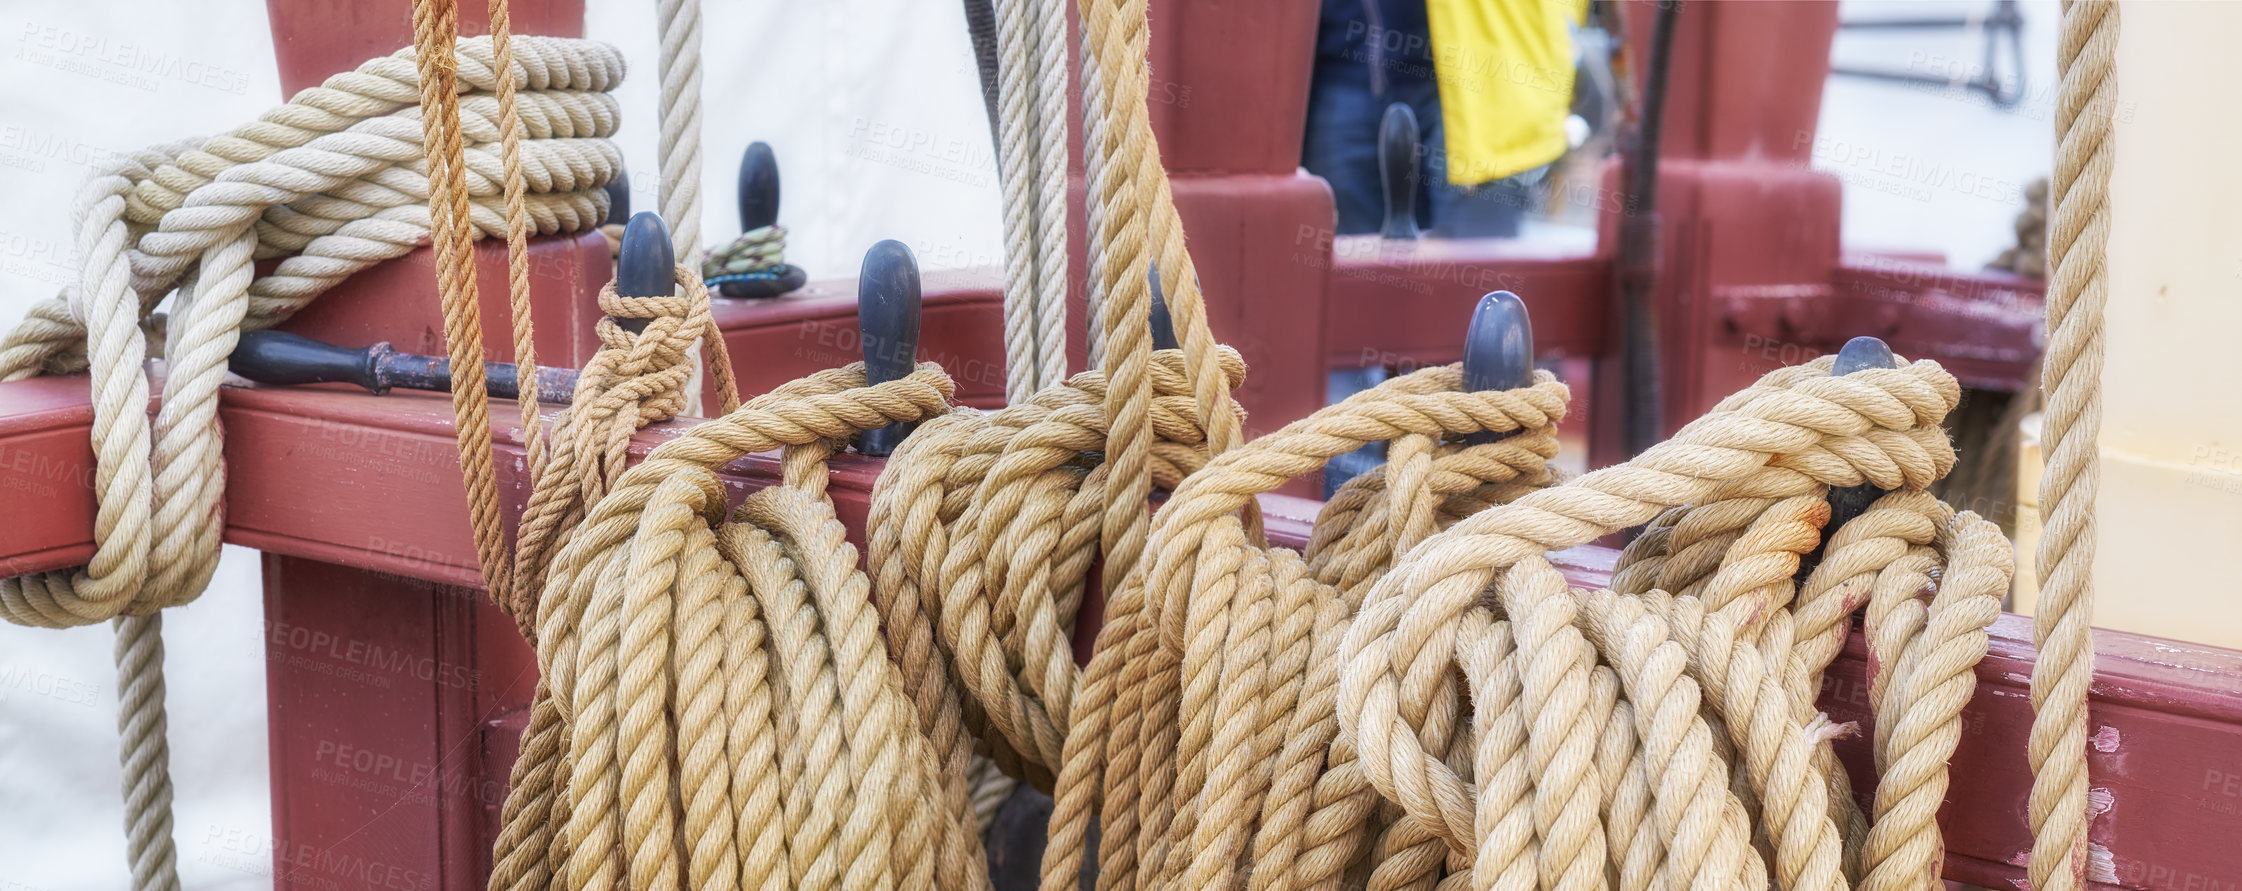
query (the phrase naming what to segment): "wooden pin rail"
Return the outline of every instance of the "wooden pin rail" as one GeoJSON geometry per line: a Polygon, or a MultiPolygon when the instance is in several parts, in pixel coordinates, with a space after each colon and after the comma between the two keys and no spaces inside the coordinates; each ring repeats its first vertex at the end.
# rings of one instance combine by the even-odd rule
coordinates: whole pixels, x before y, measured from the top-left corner
{"type": "MultiPolygon", "coordinates": [[[[341,871],[398,870],[434,878],[430,887],[478,888],[535,668],[531,653],[479,591],[445,398],[427,393],[375,397],[329,389],[226,390],[220,414],[228,432],[227,542],[264,550],[275,823],[289,852],[275,856],[282,887],[319,886],[341,871]]],[[[2094,841],[2110,851],[2120,888],[2214,888],[2242,873],[2242,720],[2242,652],[2101,631],[2093,704],[2094,841]]],[[[2005,615],[1997,624],[1964,725],[1942,822],[1948,851],[1947,879],[2008,888],[2023,877],[2031,652],[2028,619],[2005,615]]],[[[0,529],[0,567],[13,574],[74,564],[91,554],[90,407],[83,377],[0,384],[0,480],[20,521],[0,529]]],[[[1825,685],[1823,704],[1836,719],[1866,721],[1865,652],[1857,632],[1825,685]]],[[[843,518],[859,538],[878,460],[844,456],[835,458],[832,490],[843,518]]],[[[1274,495],[1264,499],[1272,539],[1296,547],[1304,541],[1316,503],[1274,495]]],[[[516,428],[498,422],[500,479],[511,517],[526,499],[516,428]]],[[[1616,554],[1581,547],[1556,556],[1575,584],[1601,584],[1616,554]]],[[[735,462],[723,475],[736,496],[776,481],[777,465],[770,455],[735,462]]],[[[1837,743],[1861,790],[1872,788],[1864,731],[1837,743]]],[[[690,425],[684,418],[645,430],[632,447],[639,457],[690,425]]]]}

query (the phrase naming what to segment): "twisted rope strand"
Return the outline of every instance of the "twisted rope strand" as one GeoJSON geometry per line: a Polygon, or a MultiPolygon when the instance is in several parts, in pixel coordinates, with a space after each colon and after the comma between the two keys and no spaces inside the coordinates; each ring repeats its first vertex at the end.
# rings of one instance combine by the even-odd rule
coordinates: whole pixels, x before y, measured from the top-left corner
{"type": "Polygon", "coordinates": [[[2047,395],[2043,423],[2047,460],[2039,490],[2045,524],[2037,554],[2041,586],[2033,620],[2037,656],[2032,673],[2031,698],[2037,715],[2027,749],[2034,780],[2027,812],[2034,836],[2028,877],[2039,891],[2073,891],[2084,887],[2088,856],[2086,740],[2093,653],[2090,626],[2094,592],[2092,575],[2097,537],[2093,499],[2098,488],[2104,305],[2107,299],[2108,194],[2115,153],[2110,141],[2118,87],[2113,74],[2119,29],[2118,4],[2104,0],[2065,0],[2058,46],[2057,156],[2052,180],[2055,205],[2047,252],[2054,271],[2047,292],[2047,345],[2043,359],[2042,388],[2047,395]]]}

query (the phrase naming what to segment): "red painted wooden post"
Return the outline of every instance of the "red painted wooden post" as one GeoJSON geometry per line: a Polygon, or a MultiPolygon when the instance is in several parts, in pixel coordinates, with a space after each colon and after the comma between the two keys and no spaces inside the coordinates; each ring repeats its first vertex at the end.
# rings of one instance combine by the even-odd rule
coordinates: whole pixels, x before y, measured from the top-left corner
{"type": "MultiPolygon", "coordinates": [[[[1739,355],[1740,361],[1719,355],[1738,333],[1780,337],[1779,332],[1735,332],[1714,309],[1715,296],[1741,289],[1825,297],[1838,259],[1840,184],[1835,177],[1811,170],[1809,163],[1837,13],[1835,2],[1803,2],[1748,8],[1693,3],[1679,16],[1675,30],[1657,186],[1660,271],[1654,291],[1663,385],[1663,423],[1669,432],[1774,366],[1739,355]]],[[[1638,77],[1645,67],[1655,3],[1625,3],[1627,37],[1638,77]]],[[[1615,362],[1608,360],[1595,377],[1599,428],[1617,428],[1622,380],[1615,362]]],[[[1617,197],[1604,208],[1599,244],[1615,244],[1625,202],[1615,164],[1603,183],[1617,197]]],[[[1601,437],[1590,465],[1601,466],[1624,459],[1617,438],[1601,437]]]]}
{"type": "MultiPolygon", "coordinates": [[[[398,532],[352,524],[350,517],[390,513],[416,527],[455,534],[465,530],[465,501],[452,437],[442,430],[389,430],[318,421],[248,434],[255,421],[229,420],[229,519],[251,541],[264,540],[274,866],[277,887],[479,888],[507,776],[485,774],[484,723],[526,706],[536,678],[534,658],[514,627],[479,589],[426,581],[475,582],[475,551],[448,545],[436,550],[398,532]],[[305,498],[300,479],[255,474],[247,465],[306,458],[360,462],[337,497],[305,498]],[[315,529],[328,540],[305,556],[281,556],[278,538],[313,538],[315,529]],[[383,570],[341,565],[353,551],[381,553],[396,565],[383,570]]],[[[386,339],[405,351],[442,354],[442,323],[429,251],[421,250],[353,277],[290,321],[287,327],[335,343],[358,345],[386,339]]],[[[538,240],[530,253],[540,361],[579,366],[595,346],[593,293],[610,275],[607,242],[596,235],[538,240]]],[[[503,242],[477,244],[478,280],[492,360],[511,358],[503,242]]],[[[517,455],[502,465],[501,477],[520,487],[517,455]]],[[[508,405],[497,405],[492,414],[512,418],[508,405]]],[[[247,409],[272,420],[271,410],[247,409]]]]}
{"type": "Polygon", "coordinates": [[[461,888],[477,884],[483,826],[478,801],[503,799],[506,781],[483,776],[478,723],[472,720],[480,685],[501,680],[483,676],[474,659],[479,592],[305,559],[267,554],[265,628],[274,812],[274,872],[276,888],[461,888]]]}

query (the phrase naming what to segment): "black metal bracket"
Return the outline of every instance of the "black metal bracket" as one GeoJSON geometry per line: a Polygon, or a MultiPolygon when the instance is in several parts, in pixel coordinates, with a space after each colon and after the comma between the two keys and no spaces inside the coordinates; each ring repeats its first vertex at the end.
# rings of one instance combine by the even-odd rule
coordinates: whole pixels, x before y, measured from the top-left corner
{"type": "MultiPolygon", "coordinates": [[[[912,251],[902,242],[890,239],[875,244],[865,255],[859,279],[859,321],[867,386],[906,378],[914,371],[921,329],[922,295],[919,269],[912,251]]],[[[899,422],[860,434],[855,449],[866,456],[885,457],[893,453],[915,425],[899,422]]]]}
{"type": "MultiPolygon", "coordinates": [[[[324,383],[351,383],[378,397],[393,388],[440,392],[451,391],[449,358],[398,352],[387,341],[356,349],[333,345],[296,334],[272,330],[243,332],[229,358],[229,372],[262,385],[297,385],[324,383]]],[[[539,401],[564,404],[571,399],[579,372],[572,369],[539,367],[539,401]]],[[[486,362],[486,392],[492,397],[512,399],[518,396],[517,368],[513,363],[486,362]]]]}

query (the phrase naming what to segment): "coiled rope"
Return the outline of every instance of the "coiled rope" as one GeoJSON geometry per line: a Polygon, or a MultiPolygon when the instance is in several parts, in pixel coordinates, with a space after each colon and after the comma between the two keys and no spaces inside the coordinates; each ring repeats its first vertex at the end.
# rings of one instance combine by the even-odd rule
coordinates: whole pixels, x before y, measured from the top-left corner
{"type": "MultiPolygon", "coordinates": [[[[689,876],[697,887],[903,883],[918,888],[986,885],[975,837],[953,813],[907,807],[934,794],[932,754],[911,723],[894,670],[882,657],[866,583],[823,490],[830,445],[863,430],[936,415],[948,407],[950,383],[929,365],[907,380],[866,389],[861,369],[815,375],[741,407],[699,277],[679,266],[680,297],[618,297],[612,284],[602,292],[601,351],[587,367],[532,498],[510,578],[495,551],[482,558],[492,593],[539,646],[540,682],[505,810],[493,887],[670,886],[689,876]],[[688,407],[692,344],[708,342],[728,414],[669,444],[635,470],[624,470],[630,434],[688,407]],[[786,484],[751,497],[737,522],[710,529],[725,513],[726,498],[713,472],[736,457],[788,445],[786,484]],[[635,334],[615,317],[648,319],[635,334]]],[[[454,388],[463,459],[479,541],[501,548],[479,384],[454,388]]],[[[438,244],[445,315],[456,367],[480,362],[473,278],[455,271],[438,244]]],[[[416,37],[441,78],[441,50],[457,25],[454,2],[416,3],[416,37]]],[[[457,113],[437,90],[423,95],[432,169],[457,166],[458,142],[439,138],[457,113]]],[[[460,182],[438,181],[429,201],[440,222],[462,201],[460,182]]],[[[528,328],[527,304],[516,302],[515,328],[528,328]]]]}
{"type": "MultiPolygon", "coordinates": [[[[1565,410],[1566,390],[1544,372],[1530,388],[1504,392],[1460,393],[1461,369],[1452,365],[1400,377],[1214,459],[1207,469],[1186,479],[1153,522],[1150,571],[1134,576],[1111,600],[1070,734],[1044,866],[1043,888],[1073,888],[1079,880],[1091,807],[1100,804],[1099,887],[1230,887],[1249,875],[1252,887],[1313,886],[1338,881],[1376,803],[1345,746],[1335,744],[1338,637],[1356,601],[1410,544],[1485,506],[1514,499],[1554,480],[1546,461],[1556,453],[1554,426],[1565,410]],[[1394,442],[1392,463],[1345,485],[1319,517],[1306,555],[1262,545],[1240,511],[1254,498],[1369,442],[1394,442]],[[1496,443],[1466,446],[1443,438],[1489,430],[1518,434],[1496,443]]],[[[1418,843],[1403,826],[1393,838],[1406,848],[1418,843]]]]}
{"type": "Polygon", "coordinates": [[[1938,422],[1960,397],[1956,382],[1932,362],[1831,378],[1829,360],[1774,372],[1640,457],[1469,517],[1421,544],[1370,592],[1345,635],[1338,716],[1372,786],[1446,845],[1444,871],[1491,887],[1738,887],[1835,888],[1935,886],[1939,850],[1934,819],[1958,723],[2012,566],[1999,532],[1970,514],[1950,514],[1922,491],[1954,461],[1938,422]],[[1838,733],[1813,705],[1821,673],[1841,645],[1845,616],[1865,602],[1869,612],[1880,767],[1875,827],[1855,816],[1828,740],[1838,733]],[[1631,549],[1611,590],[1569,591],[1542,553],[1577,545],[1681,506],[1631,549]],[[1790,581],[1818,542],[1826,488],[1866,483],[1897,490],[1844,528],[1802,589],[1790,581]],[[1753,846],[1761,835],[1772,848],[1771,870],[1753,846]]]}
{"type": "MultiPolygon", "coordinates": [[[[1092,371],[993,414],[954,413],[923,426],[901,445],[875,486],[867,528],[877,596],[891,654],[911,690],[918,718],[943,760],[946,804],[958,809],[974,789],[972,756],[978,747],[1006,773],[1050,789],[1079,681],[1069,638],[1099,542],[1111,465],[1096,460],[1109,435],[1105,373],[1092,371]]],[[[1150,469],[1154,484],[1171,489],[1207,463],[1206,435],[1195,414],[1195,399],[1178,351],[1161,351],[1153,356],[1150,469]]],[[[1242,383],[1245,369],[1233,351],[1222,351],[1229,385],[1242,383]]]]}
{"type": "Polygon", "coordinates": [[[2010,565],[1997,531],[1924,493],[1954,462],[1939,424],[1960,391],[1932,362],[1832,379],[1828,363],[1775,372],[1635,461],[1547,489],[1548,429],[1562,413],[1562,388],[1460,395],[1453,368],[1400,379],[1242,450],[1226,389],[1237,381],[1209,336],[1142,107],[1141,7],[1084,4],[1108,120],[1095,144],[1105,462],[1081,461],[1099,418],[1063,389],[998,423],[938,425],[884,496],[873,533],[897,669],[866,655],[874,629],[860,573],[822,494],[827,439],[941,411],[947,391],[890,412],[845,371],[797,382],[695,432],[697,461],[653,459],[624,475],[561,550],[539,621],[544,676],[506,819],[495,886],[717,884],[971,886],[986,880],[971,848],[970,750],[1033,779],[1060,759],[1046,888],[1073,886],[1093,809],[1103,818],[1100,886],[1413,886],[1538,887],[1916,887],[1936,880],[1945,765],[2010,565]],[[1857,814],[1828,742],[1840,733],[1812,703],[1853,610],[1868,609],[1880,780],[1872,815],[1857,814]],[[1334,501],[1306,557],[1258,546],[1251,497],[1339,452],[1394,438],[1397,461],[1334,501]],[[1080,688],[1053,640],[1080,593],[1063,572],[1086,571],[1090,477],[1106,475],[1097,527],[1113,604],[1080,688]],[[1570,592],[1542,553],[1655,519],[1609,590],[1570,592]],[[1185,350],[1153,360],[1143,341],[1143,284],[1154,250],[1177,277],[1185,350]],[[743,453],[788,444],[785,484],[751,498],[727,524],[715,468],[743,453]],[[1837,534],[1802,586],[1793,579],[1820,542],[1829,485],[1897,489],[1837,534]],[[1163,461],[1178,489],[1147,542],[1144,497],[1163,461]],[[1444,434],[1523,430],[1525,442],[1446,447],[1444,434]],[[1155,401],[1163,366],[1179,413],[1163,433],[1155,401]]]}
{"type": "MultiPolygon", "coordinates": [[[[909,680],[881,655],[867,585],[822,493],[825,454],[855,431],[940,414],[950,390],[929,365],[908,381],[864,389],[860,371],[829,372],[786,386],[667,446],[594,497],[574,531],[564,531],[535,612],[542,678],[504,816],[492,887],[604,886],[626,875],[631,883],[712,885],[973,887],[987,882],[974,833],[972,750],[978,745],[1024,775],[1046,777],[1059,760],[1072,677],[1063,628],[1080,599],[1093,542],[1102,542],[1109,580],[1134,572],[1152,483],[1174,484],[1238,438],[1237,410],[1227,393],[1244,375],[1235,354],[1212,344],[1169,201],[1138,200],[1135,223],[1116,213],[1101,238],[1127,248],[1102,292],[1109,365],[995,415],[936,419],[908,441],[876,498],[872,543],[883,578],[881,601],[899,645],[925,644],[909,680]],[[1147,347],[1149,253],[1120,226],[1152,222],[1182,279],[1173,310],[1187,349],[1155,356],[1147,347]],[[741,453],[789,445],[785,485],[755,495],[727,523],[712,471],[741,453]],[[915,621],[887,581],[919,586],[915,621]],[[991,539],[1002,553],[927,542],[991,539]],[[683,660],[675,655],[709,653],[720,631],[724,658],[683,660]]],[[[1133,157],[1130,173],[1140,189],[1164,186],[1155,160],[1133,157]]]]}
{"type": "Polygon", "coordinates": [[[934,753],[917,730],[897,671],[883,656],[868,584],[823,491],[830,445],[864,430],[936,416],[947,408],[951,383],[929,364],[903,380],[866,388],[860,365],[792,382],[664,445],[627,473],[593,506],[556,556],[538,617],[541,678],[507,801],[492,888],[609,887],[626,876],[634,886],[671,886],[682,876],[694,887],[974,887],[987,882],[968,814],[925,806],[940,797],[934,753]],[[756,493],[731,517],[716,471],[737,457],[786,446],[784,484],[756,493]]]}
{"type": "Polygon", "coordinates": [[[740,396],[724,342],[711,315],[709,294],[689,271],[679,265],[674,279],[682,295],[667,297],[619,297],[612,281],[598,295],[604,314],[596,327],[602,346],[579,375],[577,392],[555,426],[550,459],[534,488],[518,529],[513,566],[513,586],[502,606],[515,619],[527,642],[537,643],[537,608],[549,565],[563,538],[619,480],[626,467],[629,439],[642,428],[684,412],[691,375],[690,361],[696,342],[707,345],[722,408],[727,413],[739,407],[740,396]],[[624,328],[621,320],[647,320],[637,333],[624,328]]]}
{"type": "Polygon", "coordinates": [[[744,232],[722,246],[712,249],[701,263],[700,272],[704,285],[711,287],[738,282],[776,281],[785,267],[784,254],[787,229],[775,223],[744,232]]]}
{"type": "MultiPolygon", "coordinates": [[[[57,628],[115,620],[129,853],[136,888],[175,888],[159,610],[199,596],[218,560],[224,483],[216,405],[227,359],[241,330],[274,326],[347,275],[412,250],[434,227],[421,205],[437,172],[423,163],[423,132],[413,106],[425,85],[415,53],[404,51],[339,74],[228,134],[148,149],[102,162],[77,197],[79,281],[62,296],[37,305],[0,346],[0,380],[91,370],[98,511],[95,558],[85,567],[0,580],[0,616],[20,624],[57,628]],[[162,407],[148,418],[149,383],[141,364],[152,336],[166,364],[162,407]],[[252,262],[279,258],[274,271],[258,277],[252,262]],[[176,290],[169,318],[152,310],[176,290]]],[[[606,92],[623,76],[622,60],[611,48],[585,41],[524,38],[509,58],[480,37],[458,43],[457,78],[444,88],[462,110],[460,136],[470,144],[456,170],[469,198],[458,209],[472,236],[530,227],[541,233],[583,231],[605,211],[601,187],[621,166],[610,143],[617,108],[606,92]],[[503,139],[499,127],[514,102],[530,139],[503,139]]]]}

